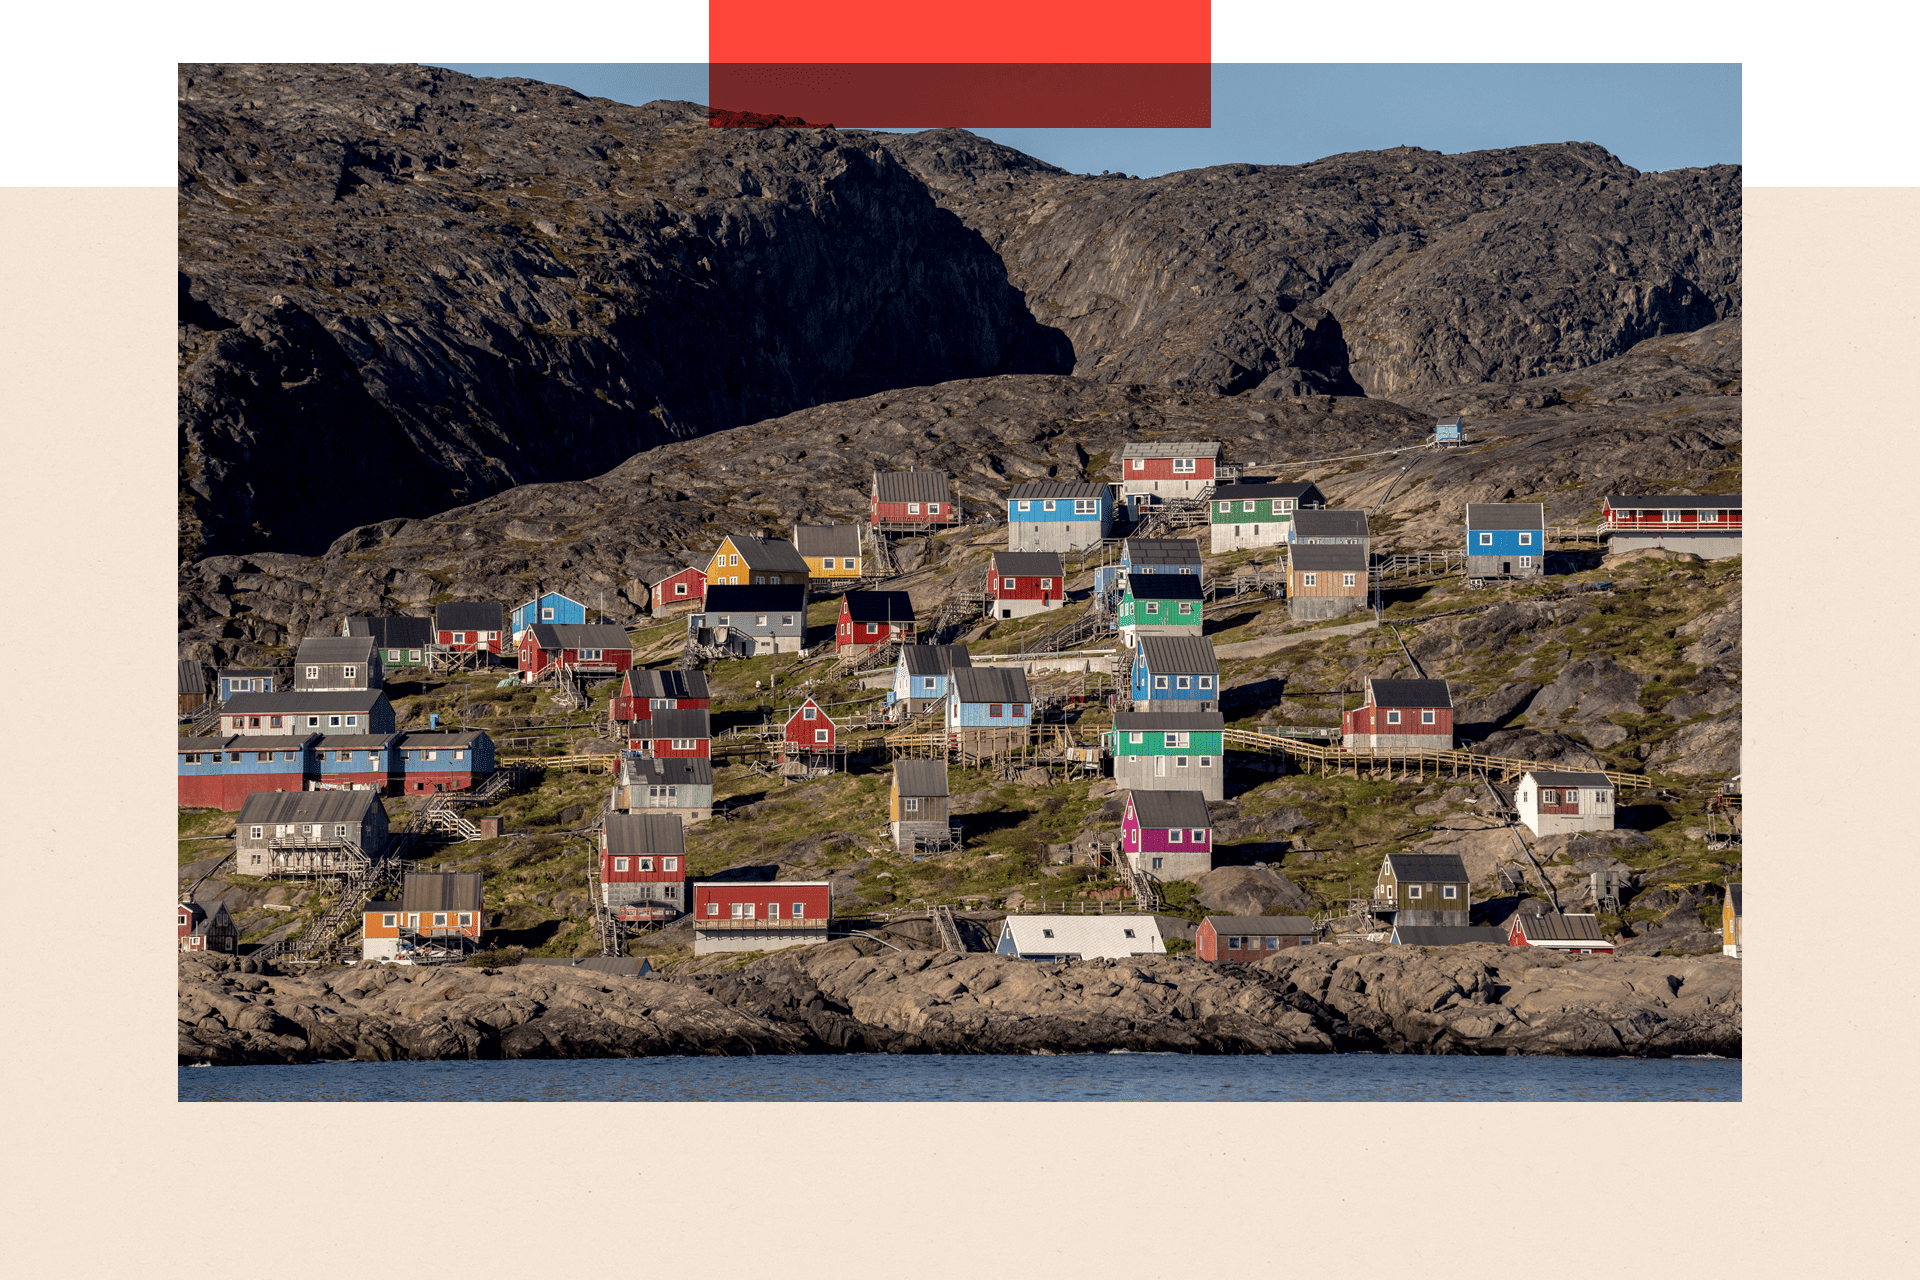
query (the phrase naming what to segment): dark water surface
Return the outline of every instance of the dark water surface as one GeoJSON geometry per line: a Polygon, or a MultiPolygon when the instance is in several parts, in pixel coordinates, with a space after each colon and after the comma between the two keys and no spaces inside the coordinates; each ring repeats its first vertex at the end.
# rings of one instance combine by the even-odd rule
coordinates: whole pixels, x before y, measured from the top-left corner
{"type": "Polygon", "coordinates": [[[864,1055],[362,1063],[178,1068],[180,1101],[1193,1101],[1740,1101],[1741,1061],[1716,1058],[1628,1059],[1369,1055],[1219,1056],[1156,1054],[1026,1056],[864,1055]]]}

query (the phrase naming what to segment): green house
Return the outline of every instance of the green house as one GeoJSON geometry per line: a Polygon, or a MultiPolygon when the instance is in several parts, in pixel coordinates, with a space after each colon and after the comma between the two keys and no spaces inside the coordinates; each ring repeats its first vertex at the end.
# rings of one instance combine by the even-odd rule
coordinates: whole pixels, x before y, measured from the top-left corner
{"type": "Polygon", "coordinates": [[[1236,485],[1216,488],[1209,502],[1212,552],[1216,554],[1242,548],[1283,545],[1287,539],[1287,531],[1296,510],[1323,508],[1326,499],[1312,482],[1301,483],[1236,485]]]}

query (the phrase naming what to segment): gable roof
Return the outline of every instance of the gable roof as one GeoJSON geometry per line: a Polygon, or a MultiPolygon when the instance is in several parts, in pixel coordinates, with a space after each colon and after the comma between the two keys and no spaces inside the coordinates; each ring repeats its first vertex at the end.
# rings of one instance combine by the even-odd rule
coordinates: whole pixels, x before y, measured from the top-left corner
{"type": "Polygon", "coordinates": [[[669,698],[710,699],[710,689],[704,673],[677,668],[656,669],[634,668],[626,674],[622,684],[629,691],[627,696],[653,698],[669,698]]]}
{"type": "Polygon", "coordinates": [[[1447,946],[1478,943],[1502,946],[1508,945],[1507,935],[1497,928],[1472,926],[1396,925],[1391,936],[1401,945],[1447,946]]]}
{"type": "Polygon", "coordinates": [[[685,825],[679,816],[669,813],[613,812],[606,815],[604,828],[606,852],[615,856],[646,855],[682,855],[685,850],[685,825]]]}
{"type": "Polygon", "coordinates": [[[498,602],[470,601],[447,601],[436,606],[434,617],[435,630],[477,630],[500,631],[505,629],[506,611],[498,602]]]}
{"type": "Polygon", "coordinates": [[[334,636],[314,635],[302,638],[297,653],[296,664],[369,663],[376,646],[371,636],[334,636]]]}
{"type": "Polygon", "coordinates": [[[1202,637],[1186,636],[1141,636],[1136,661],[1144,661],[1149,671],[1161,673],[1218,673],[1218,663],[1212,643],[1202,637]]]}
{"type": "Polygon", "coordinates": [[[437,732],[404,732],[398,735],[399,739],[394,745],[400,749],[471,748],[487,735],[485,730],[474,730],[437,732]]]}
{"type": "Polygon", "coordinates": [[[710,711],[704,708],[661,708],[653,711],[650,719],[633,722],[639,737],[646,739],[659,739],[708,738],[712,737],[710,711]]]}
{"type": "Polygon", "coordinates": [[[537,623],[526,628],[540,650],[554,652],[567,649],[631,650],[631,642],[625,630],[620,626],[604,623],[575,624],[537,623]]]}
{"type": "Polygon", "coordinates": [[[346,734],[314,735],[316,748],[320,750],[382,750],[393,745],[401,735],[393,733],[381,734],[346,734]]]}
{"type": "Polygon", "coordinates": [[[1208,915],[1202,923],[1212,925],[1216,933],[1236,935],[1310,935],[1317,932],[1311,918],[1299,916],[1246,916],[1208,915]]]}
{"type": "Polygon", "coordinates": [[[801,556],[857,556],[860,552],[860,530],[858,525],[812,525],[794,524],[793,529],[792,544],[801,556]]]}
{"type": "Polygon", "coordinates": [[[400,910],[411,912],[481,911],[483,906],[483,873],[440,872],[436,873],[408,873],[404,877],[400,910]]]}
{"type": "Polygon", "coordinates": [[[1051,577],[1058,581],[1064,577],[1064,567],[1058,553],[1050,551],[1026,552],[1000,550],[993,553],[991,560],[993,576],[1036,577],[1051,577]]]}
{"type": "Polygon", "coordinates": [[[248,794],[236,818],[236,825],[258,824],[362,822],[380,805],[378,794],[371,790],[338,790],[334,791],[285,791],[253,792],[248,794]]]}
{"type": "Polygon", "coordinates": [[[1452,708],[1448,681],[1441,679],[1389,679],[1369,678],[1368,685],[1375,706],[1387,708],[1452,708]]]}
{"type": "Polygon", "coordinates": [[[1460,855],[1456,853],[1443,854],[1397,852],[1386,855],[1386,862],[1391,866],[1397,881],[1405,883],[1467,883],[1469,878],[1460,855]]]}
{"type": "Polygon", "coordinates": [[[1315,543],[1293,542],[1286,545],[1290,568],[1300,571],[1345,571],[1365,574],[1369,568],[1367,545],[1363,543],[1315,543]]]}
{"type": "Polygon", "coordinates": [[[223,706],[224,715],[369,713],[378,705],[387,701],[384,691],[379,689],[354,690],[250,692],[233,695],[223,706]]]}
{"type": "Polygon", "coordinates": [[[1064,955],[1086,959],[1097,958],[1123,959],[1138,954],[1165,954],[1165,946],[1157,920],[1151,915],[1010,915],[1003,922],[1002,939],[1010,938],[1019,954],[1064,955]],[[1134,937],[1125,937],[1126,931],[1133,930],[1134,937]]]}
{"type": "Polygon", "coordinates": [[[927,797],[945,797],[949,795],[948,771],[946,760],[902,759],[894,762],[894,780],[899,793],[904,796],[927,797]]]}
{"type": "Polygon", "coordinates": [[[742,563],[749,568],[764,571],[806,573],[809,569],[800,553],[791,542],[748,534],[727,534],[725,540],[730,542],[741,557],[742,563]]]}
{"type": "Polygon", "coordinates": [[[544,602],[550,600],[563,601],[584,609],[584,603],[574,599],[557,590],[548,590],[520,603],[516,608],[522,610],[539,606],[544,602]]]}
{"type": "Polygon", "coordinates": [[[1607,495],[1606,505],[1613,510],[1642,509],[1742,510],[1742,494],[1715,494],[1711,495],[1607,495]]]}
{"type": "Polygon", "coordinates": [[[1008,494],[1008,501],[1020,501],[1099,498],[1105,498],[1110,494],[1107,485],[1077,481],[1049,481],[1025,483],[1014,486],[1008,494]]]}
{"type": "Polygon", "coordinates": [[[950,501],[949,479],[945,470],[915,470],[875,472],[874,489],[879,501],[885,503],[908,502],[927,502],[946,503],[950,501]]]}
{"type": "Polygon", "coordinates": [[[909,676],[938,676],[947,674],[956,668],[972,666],[970,654],[965,645],[905,645],[901,651],[901,659],[909,676]]]}
{"type": "Polygon", "coordinates": [[[802,717],[807,707],[812,705],[818,714],[813,723],[824,721],[830,724],[837,724],[824,707],[810,696],[795,706],[782,720],[783,727],[802,717]]]}
{"type": "Polygon", "coordinates": [[[950,692],[964,703],[1027,703],[1031,701],[1027,679],[1024,670],[1002,668],[980,668],[969,666],[955,668],[950,675],[950,692]]]}
{"type": "Polygon", "coordinates": [[[205,694],[209,691],[204,667],[197,660],[180,660],[178,664],[179,695],[205,694]]]}
{"type": "Polygon", "coordinates": [[[1201,558],[1198,540],[1180,538],[1160,539],[1129,538],[1123,541],[1122,549],[1123,559],[1130,565],[1199,565],[1201,558]]]}
{"type": "Polygon", "coordinates": [[[248,735],[226,735],[216,734],[199,736],[182,736],[177,739],[176,752],[189,752],[214,751],[223,749],[228,742],[239,742],[248,735]]]}
{"type": "Polygon", "coordinates": [[[1171,441],[1154,443],[1140,442],[1124,444],[1121,453],[1122,459],[1141,458],[1161,458],[1218,457],[1222,447],[1219,441],[1171,441]]]}
{"type": "Polygon", "coordinates": [[[1732,905],[1734,915],[1736,919],[1743,918],[1743,884],[1738,882],[1727,885],[1727,896],[1732,905]]]}
{"type": "Polygon", "coordinates": [[[1218,486],[1212,495],[1215,500],[1229,500],[1283,498],[1302,499],[1309,493],[1319,494],[1317,487],[1313,482],[1292,482],[1283,484],[1250,484],[1218,486]]]}
{"type": "Polygon", "coordinates": [[[706,570],[701,566],[688,565],[669,573],[657,582],[648,585],[652,588],[657,588],[661,585],[683,575],[691,574],[704,580],[706,570]]]}
{"type": "Polygon", "coordinates": [[[433,619],[413,616],[352,616],[346,619],[348,636],[366,636],[372,639],[376,648],[421,648],[432,642],[434,631],[433,619]]]}
{"type": "Polygon", "coordinates": [[[1551,911],[1536,915],[1518,914],[1512,922],[1527,940],[1581,941],[1606,942],[1595,915],[1587,913],[1562,914],[1551,911]]]}
{"type": "Polygon", "coordinates": [[[234,751],[284,751],[303,750],[311,746],[318,746],[323,737],[317,733],[286,735],[264,735],[256,734],[236,735],[229,739],[228,748],[234,751]]]}
{"type": "Polygon", "coordinates": [[[844,611],[850,621],[864,623],[891,623],[911,622],[915,620],[914,610],[908,591],[853,591],[843,597],[844,611]]]}
{"type": "Polygon", "coordinates": [[[1527,773],[1539,786],[1563,788],[1606,788],[1612,785],[1605,773],[1593,771],[1531,770],[1527,773]]]}
{"type": "MultiPolygon", "coordinates": [[[[795,626],[805,627],[806,587],[798,584],[762,584],[754,585],[708,584],[702,614],[775,615],[796,615],[795,626]]],[[[777,618],[769,617],[769,626],[781,626],[777,618]]]]}
{"type": "Polygon", "coordinates": [[[1368,537],[1368,522],[1366,512],[1359,509],[1312,509],[1295,512],[1293,524],[1295,537],[1368,537]]]}
{"type": "Polygon", "coordinates": [[[1223,713],[1216,711],[1126,711],[1115,713],[1114,730],[1125,732],[1222,732],[1225,724],[1223,713]]]}
{"type": "Polygon", "coordinates": [[[648,758],[633,752],[623,754],[621,779],[627,785],[672,785],[713,786],[712,761],[703,757],[682,757],[648,758]]]}
{"type": "Polygon", "coordinates": [[[1197,790],[1131,790],[1128,798],[1142,827],[1156,829],[1185,828],[1211,828],[1205,796],[1197,790]]]}
{"type": "Polygon", "coordinates": [[[1468,503],[1466,509],[1466,527],[1475,530],[1525,530],[1538,531],[1544,529],[1544,506],[1539,503],[1468,503]]]}
{"type": "Polygon", "coordinates": [[[1204,591],[1198,574],[1141,573],[1128,575],[1126,592],[1135,599],[1168,600],[1202,600],[1204,591]]]}

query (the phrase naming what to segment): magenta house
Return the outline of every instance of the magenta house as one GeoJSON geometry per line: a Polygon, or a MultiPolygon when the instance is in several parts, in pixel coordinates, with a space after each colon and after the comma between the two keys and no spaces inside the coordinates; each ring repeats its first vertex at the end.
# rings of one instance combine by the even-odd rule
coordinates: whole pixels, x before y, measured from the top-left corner
{"type": "Polygon", "coordinates": [[[1205,796],[1198,790],[1128,791],[1122,823],[1122,846],[1133,868],[1157,879],[1191,879],[1204,875],[1213,869],[1211,828],[1205,796]]]}

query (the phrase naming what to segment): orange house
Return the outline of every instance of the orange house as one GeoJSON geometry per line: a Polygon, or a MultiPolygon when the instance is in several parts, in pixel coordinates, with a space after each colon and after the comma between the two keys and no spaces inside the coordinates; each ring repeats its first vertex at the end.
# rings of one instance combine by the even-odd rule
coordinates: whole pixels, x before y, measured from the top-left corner
{"type": "Polygon", "coordinates": [[[405,876],[399,901],[369,901],[363,911],[363,960],[415,960],[463,955],[478,948],[483,932],[483,874],[476,873],[413,873],[405,876]]]}

